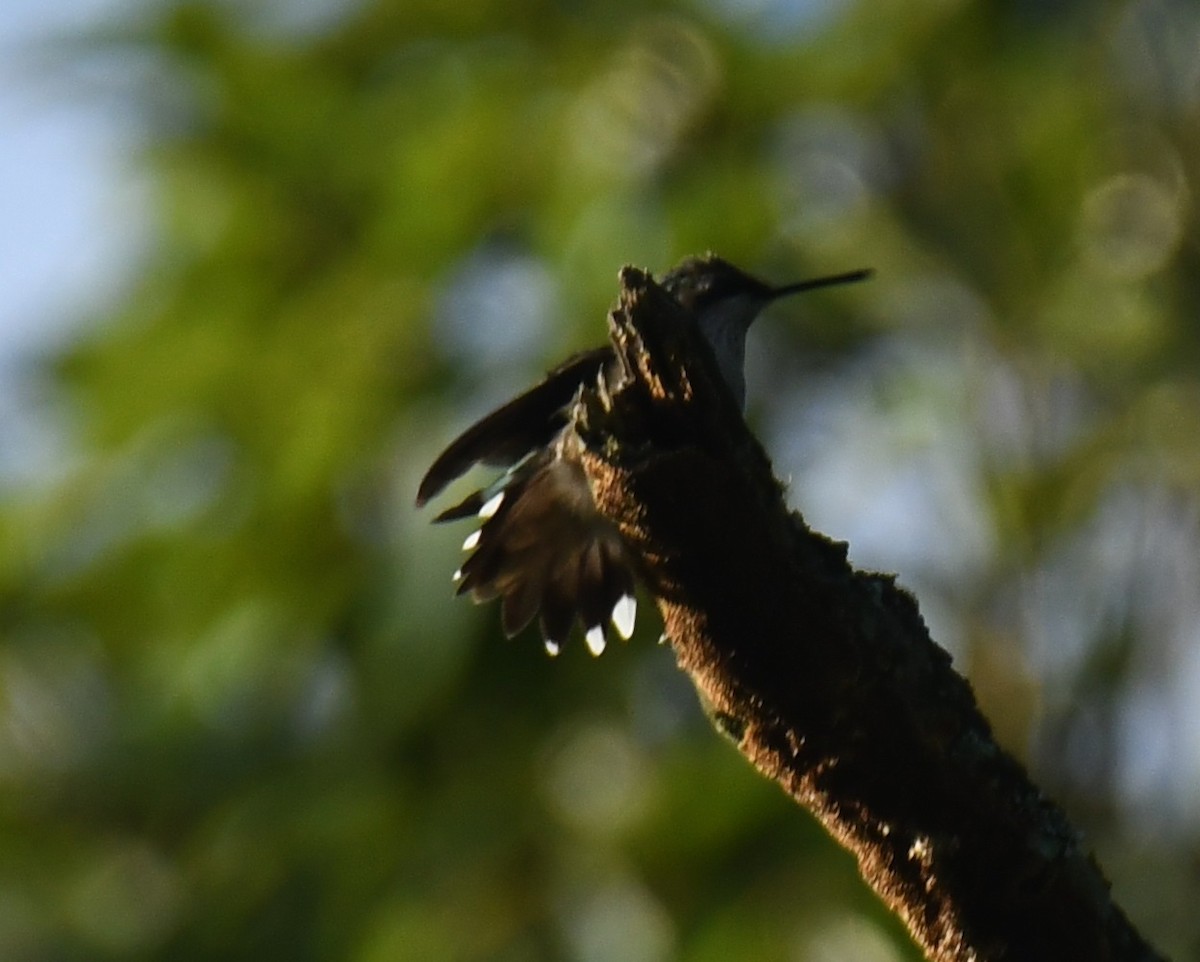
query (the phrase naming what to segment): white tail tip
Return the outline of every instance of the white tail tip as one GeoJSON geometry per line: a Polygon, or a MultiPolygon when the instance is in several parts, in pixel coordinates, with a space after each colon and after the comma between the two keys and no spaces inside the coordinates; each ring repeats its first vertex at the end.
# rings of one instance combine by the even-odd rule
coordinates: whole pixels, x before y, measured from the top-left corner
{"type": "Polygon", "coordinates": [[[470,551],[477,547],[481,537],[481,529],[473,532],[467,536],[462,545],[462,551],[470,551]]]}
{"type": "Polygon", "coordinates": [[[622,595],[614,605],[611,616],[612,623],[619,636],[624,640],[628,640],[633,635],[636,619],[636,599],[630,595],[622,595]]]}
{"type": "Polygon", "coordinates": [[[588,629],[585,636],[585,640],[589,649],[594,656],[600,656],[605,649],[606,641],[603,628],[600,624],[588,629]]]}
{"type": "Polygon", "coordinates": [[[561,649],[560,644],[556,641],[549,639],[544,639],[544,647],[548,656],[553,657],[557,657],[561,649]]]}
{"type": "Polygon", "coordinates": [[[504,500],[505,492],[501,491],[484,503],[480,508],[478,512],[478,517],[485,520],[492,518],[496,513],[504,500]]]}

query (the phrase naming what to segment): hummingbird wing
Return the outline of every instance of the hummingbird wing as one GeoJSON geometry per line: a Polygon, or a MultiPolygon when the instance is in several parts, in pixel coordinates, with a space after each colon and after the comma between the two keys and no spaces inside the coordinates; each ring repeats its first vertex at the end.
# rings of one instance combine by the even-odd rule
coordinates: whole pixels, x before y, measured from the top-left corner
{"type": "MultiPolygon", "coordinates": [[[[548,373],[541,382],[476,422],[451,443],[436,459],[420,482],[415,504],[420,507],[477,463],[505,466],[513,465],[531,452],[546,447],[566,422],[565,410],[582,384],[594,379],[597,373],[615,358],[612,347],[607,345],[575,355],[548,373]]],[[[477,512],[484,502],[474,505],[473,496],[441,515],[438,520],[447,520],[477,512]]]]}
{"type": "Polygon", "coordinates": [[[478,516],[482,526],[466,538],[462,547],[471,553],[454,577],[459,595],[467,593],[478,603],[500,598],[504,633],[513,636],[538,617],[547,652],[556,655],[577,621],[582,624],[589,649],[597,656],[604,649],[610,624],[623,639],[632,635],[636,613],[634,566],[617,529],[599,513],[579,462],[562,456],[568,408],[582,386],[594,384],[598,375],[616,360],[610,345],[574,356],[550,372],[543,381],[478,421],[450,444],[429,469],[418,487],[418,507],[479,462],[509,468],[495,482],[471,494],[433,519],[439,522],[478,516]]]}

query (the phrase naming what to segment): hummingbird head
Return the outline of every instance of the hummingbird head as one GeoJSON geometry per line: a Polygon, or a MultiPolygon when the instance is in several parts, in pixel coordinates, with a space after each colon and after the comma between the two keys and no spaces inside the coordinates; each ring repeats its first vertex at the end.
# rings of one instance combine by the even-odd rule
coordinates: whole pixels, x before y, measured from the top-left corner
{"type": "Polygon", "coordinates": [[[774,292],[772,288],[719,257],[709,254],[702,257],[689,257],[662,277],[661,285],[686,310],[692,313],[701,323],[702,328],[710,325],[712,320],[719,317],[721,321],[745,332],[764,306],[773,299],[774,292]]]}
{"type": "Polygon", "coordinates": [[[759,313],[770,303],[783,297],[821,287],[857,281],[866,278],[870,272],[862,270],[774,287],[748,274],[712,253],[700,257],[689,257],[662,277],[660,284],[694,319],[701,333],[714,352],[721,373],[741,406],[744,405],[745,386],[744,363],[746,334],[759,313]]]}

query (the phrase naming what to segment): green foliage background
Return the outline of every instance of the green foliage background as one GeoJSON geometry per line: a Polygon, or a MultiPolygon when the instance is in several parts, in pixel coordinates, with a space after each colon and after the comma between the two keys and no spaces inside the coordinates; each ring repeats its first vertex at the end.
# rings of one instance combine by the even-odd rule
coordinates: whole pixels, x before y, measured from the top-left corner
{"type": "Polygon", "coordinates": [[[916,958],[905,935],[860,883],[853,864],[707,726],[645,606],[636,639],[593,662],[578,643],[550,662],[531,635],[503,641],[496,612],[453,601],[449,580],[463,532],[431,527],[410,505],[422,468],[470,418],[569,351],[597,341],[623,262],[663,270],[684,254],[712,249],[774,280],[873,265],[876,281],[775,310],[754,337],[752,412],[809,520],[912,588],[1006,741],[1087,833],[1135,922],[1174,958],[1200,958],[1200,634],[1197,231],[1193,197],[1200,154],[1200,16],[1183,0],[1042,4],[927,0],[791,4],[362,0],[298,26],[286,7],[162,1],[56,48],[57,66],[105,65],[97,93],[138,121],[130,156],[153,186],[154,239],[120,303],[35,372],[60,403],[73,454],[45,484],[5,492],[0,518],[0,955],[8,959],[796,960],[916,958]]]}

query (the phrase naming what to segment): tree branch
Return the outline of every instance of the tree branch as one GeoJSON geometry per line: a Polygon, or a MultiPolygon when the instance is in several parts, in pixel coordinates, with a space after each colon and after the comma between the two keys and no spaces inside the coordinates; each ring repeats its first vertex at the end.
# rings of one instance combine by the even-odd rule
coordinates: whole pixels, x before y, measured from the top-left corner
{"type": "Polygon", "coordinates": [[[756,768],[812,812],[838,841],[856,855],[864,878],[903,920],[930,960],[1149,960],[1158,958],[1111,900],[1107,882],[1061,810],[1032,784],[1022,766],[997,745],[967,683],[952,670],[949,655],[931,641],[914,599],[889,576],[852,570],[844,546],[810,530],[799,515],[788,510],[768,460],[715,375],[711,353],[686,322],[679,307],[645,273],[626,267],[619,306],[610,315],[611,338],[626,370],[620,383],[585,395],[573,411],[577,449],[599,505],[639,555],[680,666],[689,674],[714,718],[756,768]]]}

